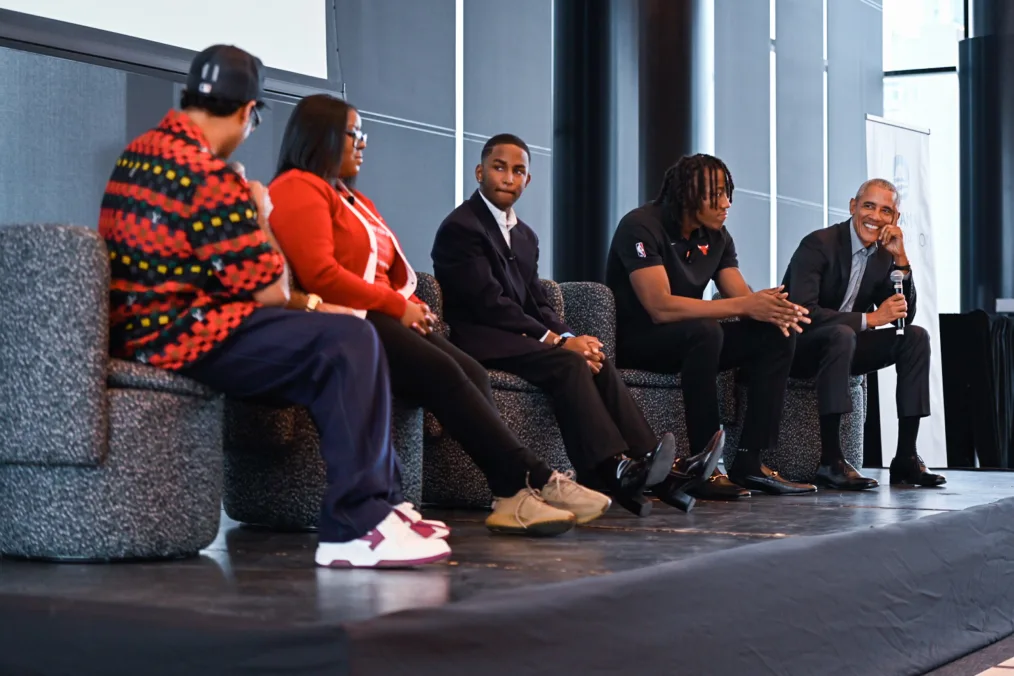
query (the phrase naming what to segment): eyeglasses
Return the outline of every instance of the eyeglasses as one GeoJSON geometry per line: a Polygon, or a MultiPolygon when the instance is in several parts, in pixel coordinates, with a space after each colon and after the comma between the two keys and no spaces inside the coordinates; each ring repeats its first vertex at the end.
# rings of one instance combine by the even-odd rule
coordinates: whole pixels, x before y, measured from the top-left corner
{"type": "Polygon", "coordinates": [[[255,105],[251,112],[251,132],[255,129],[260,125],[262,120],[261,115],[258,108],[255,105]]]}
{"type": "Polygon", "coordinates": [[[348,130],[348,129],[344,132],[353,139],[355,146],[360,147],[360,148],[365,146],[368,138],[368,134],[363,132],[361,129],[354,129],[348,130]]]}

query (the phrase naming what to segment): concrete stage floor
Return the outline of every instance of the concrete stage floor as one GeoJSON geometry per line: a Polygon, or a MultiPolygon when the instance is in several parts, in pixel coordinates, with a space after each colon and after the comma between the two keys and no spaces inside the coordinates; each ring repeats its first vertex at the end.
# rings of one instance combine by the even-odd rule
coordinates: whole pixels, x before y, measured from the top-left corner
{"type": "MultiPolygon", "coordinates": [[[[311,533],[272,533],[246,528],[224,518],[219,537],[199,558],[172,562],[99,565],[55,564],[0,560],[0,593],[56,599],[125,604],[137,609],[183,609],[201,613],[249,618],[285,625],[329,624],[359,621],[395,611],[444,604],[489,592],[629,570],[775,539],[871,528],[979,505],[1014,496],[1014,472],[947,471],[948,484],[940,489],[891,488],[887,486],[861,493],[821,492],[808,496],[776,498],[758,495],[736,503],[701,502],[689,516],[656,502],[652,516],[639,520],[616,506],[601,520],[556,539],[535,539],[490,535],[483,526],[483,512],[426,510],[427,515],[445,519],[454,527],[451,542],[455,554],[449,563],[411,571],[346,571],[319,569],[312,564],[316,537],[311,533]]],[[[887,471],[867,470],[886,485],[887,471]]]]}

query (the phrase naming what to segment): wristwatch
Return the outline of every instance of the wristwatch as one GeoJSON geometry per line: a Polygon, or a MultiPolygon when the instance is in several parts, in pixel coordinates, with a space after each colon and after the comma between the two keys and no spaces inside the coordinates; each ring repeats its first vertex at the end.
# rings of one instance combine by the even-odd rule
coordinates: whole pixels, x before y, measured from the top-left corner
{"type": "Polygon", "coordinates": [[[554,343],[553,347],[556,348],[563,347],[567,341],[571,336],[562,336],[554,343]]]}
{"type": "Polygon", "coordinates": [[[320,296],[313,294],[307,294],[307,301],[305,309],[308,312],[312,312],[316,311],[317,307],[322,303],[322,299],[320,296]]]}

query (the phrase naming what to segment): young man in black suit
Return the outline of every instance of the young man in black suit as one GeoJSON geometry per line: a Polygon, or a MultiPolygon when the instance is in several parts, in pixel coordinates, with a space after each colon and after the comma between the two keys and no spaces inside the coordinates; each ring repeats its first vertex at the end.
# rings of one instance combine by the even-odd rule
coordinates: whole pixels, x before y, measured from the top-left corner
{"type": "Polygon", "coordinates": [[[607,261],[606,279],[616,298],[618,321],[618,362],[625,367],[681,374],[690,448],[699,450],[720,426],[717,378],[720,371],[742,367],[748,378],[748,402],[739,450],[726,477],[717,474],[699,488],[698,498],[735,499],[756,490],[775,495],[815,492],[814,485],[790,482],[761,463],[762,451],[772,448],[777,441],[796,335],[807,320],[804,310],[789,301],[780,287],[753,292],[740,272],[733,240],[725,225],[733,194],[732,174],[719,158],[703,154],[684,157],[667,170],[657,199],[624,215],[615,231],[607,261]],[[703,293],[712,280],[722,295],[721,300],[703,300],[703,293]]]}
{"type": "Polygon", "coordinates": [[[876,486],[877,481],[864,477],[844,459],[839,442],[841,415],[852,410],[848,381],[850,375],[865,374],[895,364],[898,372],[897,393],[899,428],[897,452],[890,469],[890,483],[935,486],[945,483],[945,477],[928,472],[915,448],[920,418],[930,415],[929,392],[930,343],[928,333],[919,326],[906,325],[902,334],[892,329],[872,330],[906,318],[908,324],[916,313],[916,291],[899,221],[899,195],[896,187],[884,178],[865,181],[850,202],[851,219],[806,235],[794,253],[783,282],[793,301],[809,309],[811,323],[799,337],[792,372],[793,377],[817,377],[822,449],[821,461],[815,482],[836,489],[859,490],[876,486]],[[902,272],[902,292],[897,294],[890,274],[894,271],[902,272]]]}
{"type": "Polygon", "coordinates": [[[659,443],[595,336],[575,336],[549,305],[538,275],[539,241],[533,230],[515,215],[513,207],[531,180],[529,148],[520,138],[502,133],[486,142],[474,174],[480,188],[444,220],[437,233],[432,252],[434,273],[444,292],[444,317],[451,329],[451,341],[489,368],[510,372],[543,389],[552,399],[566,449],[579,477],[615,494],[620,504],[643,516],[649,511],[641,491],[664,482],[674,505],[687,508],[680,490],[714,468],[718,453],[706,453],[674,463],[676,443],[668,432],[659,443]]]}

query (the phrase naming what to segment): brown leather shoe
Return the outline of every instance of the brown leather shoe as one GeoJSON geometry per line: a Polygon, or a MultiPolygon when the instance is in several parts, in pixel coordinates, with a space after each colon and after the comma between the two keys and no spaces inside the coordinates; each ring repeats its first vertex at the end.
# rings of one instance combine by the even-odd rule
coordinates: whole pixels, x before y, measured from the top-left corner
{"type": "Polygon", "coordinates": [[[751,497],[750,491],[732,482],[727,475],[723,474],[716,468],[711,477],[699,486],[686,491],[697,499],[706,500],[735,500],[751,497]]]}

